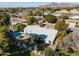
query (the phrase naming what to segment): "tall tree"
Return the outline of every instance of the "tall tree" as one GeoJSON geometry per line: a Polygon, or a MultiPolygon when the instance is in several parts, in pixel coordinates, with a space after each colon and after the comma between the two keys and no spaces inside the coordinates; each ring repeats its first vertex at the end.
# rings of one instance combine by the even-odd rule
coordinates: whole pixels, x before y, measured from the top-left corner
{"type": "Polygon", "coordinates": [[[56,16],[49,14],[46,16],[45,17],[46,21],[48,21],[50,23],[56,23],[58,19],[57,18],[56,16]]]}
{"type": "Polygon", "coordinates": [[[5,25],[9,25],[10,23],[10,16],[9,15],[5,13],[1,13],[0,16],[0,22],[1,24],[0,25],[3,25],[1,26],[5,25]]]}
{"type": "Polygon", "coordinates": [[[30,17],[27,21],[28,24],[31,25],[37,22],[36,18],[32,17],[30,17]]]}
{"type": "Polygon", "coordinates": [[[64,20],[61,20],[57,22],[55,26],[55,30],[56,29],[60,31],[62,31],[67,30],[67,26],[68,26],[65,22],[64,20]]]}
{"type": "Polygon", "coordinates": [[[26,25],[19,23],[15,25],[14,28],[16,31],[23,31],[23,30],[26,26],[26,25]]]}

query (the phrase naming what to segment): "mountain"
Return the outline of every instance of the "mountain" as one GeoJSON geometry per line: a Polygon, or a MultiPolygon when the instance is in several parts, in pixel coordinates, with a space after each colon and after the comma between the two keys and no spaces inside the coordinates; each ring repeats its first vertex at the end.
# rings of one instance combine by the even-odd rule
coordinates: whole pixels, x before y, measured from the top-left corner
{"type": "Polygon", "coordinates": [[[67,3],[63,2],[65,3],[59,3],[53,2],[47,5],[42,6],[45,7],[79,7],[79,4],[71,3],[67,3]]]}

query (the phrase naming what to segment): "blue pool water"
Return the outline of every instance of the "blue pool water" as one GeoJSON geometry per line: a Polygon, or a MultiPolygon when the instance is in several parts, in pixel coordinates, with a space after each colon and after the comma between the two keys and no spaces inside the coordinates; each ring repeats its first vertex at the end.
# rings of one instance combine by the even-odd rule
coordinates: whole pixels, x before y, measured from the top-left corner
{"type": "Polygon", "coordinates": [[[43,34],[39,35],[30,33],[31,34],[29,34],[31,38],[33,35],[37,35],[38,38],[42,40],[46,39],[47,37],[47,35],[41,35],[43,34]]]}
{"type": "MultiPolygon", "coordinates": [[[[12,36],[16,39],[16,37],[20,36],[25,33],[21,32],[12,32],[12,36]]],[[[38,39],[39,38],[43,40],[48,36],[44,35],[38,35],[38,39]]],[[[31,33],[29,34],[31,38],[33,35],[36,35],[31,33]]]]}
{"type": "Polygon", "coordinates": [[[13,32],[11,33],[14,38],[15,38],[22,35],[23,34],[25,33],[22,32],[13,32]]]}

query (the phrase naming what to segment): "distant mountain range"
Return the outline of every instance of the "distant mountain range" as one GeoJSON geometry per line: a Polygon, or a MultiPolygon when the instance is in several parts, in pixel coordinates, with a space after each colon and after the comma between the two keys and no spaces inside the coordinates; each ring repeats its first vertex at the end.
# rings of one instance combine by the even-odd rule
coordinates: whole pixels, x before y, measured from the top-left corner
{"type": "Polygon", "coordinates": [[[65,2],[0,2],[0,8],[18,8],[16,7],[24,8],[28,8],[41,7],[79,7],[79,2],[67,2],[69,3],[65,2]]]}
{"type": "Polygon", "coordinates": [[[41,6],[44,7],[79,7],[79,4],[71,3],[67,3],[63,2],[65,3],[59,3],[53,2],[47,5],[41,6]]]}

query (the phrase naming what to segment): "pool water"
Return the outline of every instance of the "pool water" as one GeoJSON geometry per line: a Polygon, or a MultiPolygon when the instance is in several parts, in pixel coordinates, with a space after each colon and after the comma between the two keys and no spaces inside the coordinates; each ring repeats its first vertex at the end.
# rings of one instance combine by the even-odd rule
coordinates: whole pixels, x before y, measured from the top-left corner
{"type": "Polygon", "coordinates": [[[32,39],[33,36],[37,36],[40,40],[45,41],[45,40],[47,37],[47,35],[40,34],[42,35],[34,34],[31,33],[29,34],[32,39]]]}
{"type": "Polygon", "coordinates": [[[12,32],[12,36],[15,38],[19,36],[21,36],[25,33],[21,32],[12,32]]]}
{"type": "MultiPolygon", "coordinates": [[[[19,38],[23,37],[24,32],[12,32],[12,36],[16,39],[17,37],[21,37],[19,38]]],[[[37,35],[38,37],[39,38],[43,40],[47,38],[47,36],[45,35],[37,35]]],[[[34,35],[36,35],[31,33],[28,35],[31,37],[34,35]]]]}

